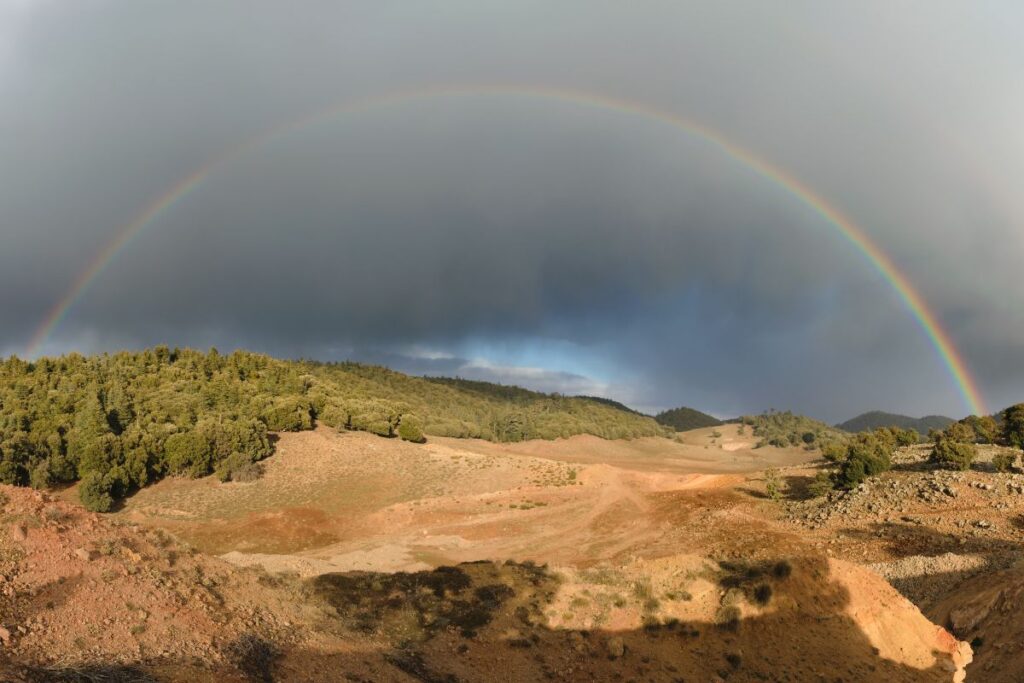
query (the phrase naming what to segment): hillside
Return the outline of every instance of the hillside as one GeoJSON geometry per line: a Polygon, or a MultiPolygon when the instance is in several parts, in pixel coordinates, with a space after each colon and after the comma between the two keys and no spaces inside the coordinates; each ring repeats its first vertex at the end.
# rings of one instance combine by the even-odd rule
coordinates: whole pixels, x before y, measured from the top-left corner
{"type": "Polygon", "coordinates": [[[880,411],[869,411],[835,426],[839,429],[853,433],[872,430],[884,427],[898,427],[902,429],[912,429],[925,436],[932,429],[943,430],[955,421],[951,418],[943,416],[933,415],[917,418],[880,411]]]}
{"type": "Polygon", "coordinates": [[[81,480],[79,491],[82,502],[91,510],[106,511],[131,492],[167,475],[204,476],[216,472],[223,481],[258,478],[261,461],[273,452],[273,432],[311,430],[317,422],[341,430],[359,430],[420,443],[427,436],[471,437],[506,442],[587,434],[609,439],[661,435],[666,431],[650,418],[600,402],[478,382],[416,378],[383,368],[352,363],[326,364],[307,361],[286,361],[244,351],[225,355],[159,347],[139,352],[86,357],[77,354],[28,362],[13,358],[0,363],[0,483],[47,488],[81,480]]]}
{"type": "Polygon", "coordinates": [[[751,427],[754,436],[758,437],[757,447],[770,446],[782,447],[795,446],[803,446],[810,449],[819,448],[830,442],[841,441],[848,436],[824,423],[805,416],[795,414],[789,411],[771,411],[758,415],[740,417],[740,425],[751,427]]]}
{"type": "Polygon", "coordinates": [[[658,413],[654,418],[659,424],[670,427],[679,432],[708,427],[723,425],[722,421],[712,416],[689,407],[679,407],[658,413]]]}

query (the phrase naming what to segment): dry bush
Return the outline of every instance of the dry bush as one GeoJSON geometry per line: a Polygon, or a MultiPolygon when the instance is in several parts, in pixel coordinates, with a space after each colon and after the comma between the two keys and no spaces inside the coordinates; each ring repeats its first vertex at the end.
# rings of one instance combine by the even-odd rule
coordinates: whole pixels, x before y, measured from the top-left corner
{"type": "Polygon", "coordinates": [[[226,653],[229,659],[245,676],[248,680],[260,683],[273,683],[273,664],[281,655],[280,651],[271,643],[253,634],[246,633],[242,635],[227,646],[226,653]]]}

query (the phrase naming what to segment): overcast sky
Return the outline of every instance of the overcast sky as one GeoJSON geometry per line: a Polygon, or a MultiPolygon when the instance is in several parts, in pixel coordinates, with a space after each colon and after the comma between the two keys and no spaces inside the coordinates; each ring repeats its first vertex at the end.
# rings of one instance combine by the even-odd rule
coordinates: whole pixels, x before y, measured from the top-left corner
{"type": "MultiPolygon", "coordinates": [[[[685,404],[726,417],[776,407],[837,421],[869,409],[962,416],[967,410],[957,387],[917,323],[869,261],[803,202],[706,141],[648,117],[552,99],[483,92],[402,100],[289,128],[221,164],[146,227],[90,284],[41,348],[46,354],[169,345],[254,349],[279,355],[378,362],[414,373],[455,374],[552,390],[610,396],[647,411],[685,404]]],[[[849,216],[882,247],[923,296],[964,357],[992,410],[1024,399],[1024,40],[1024,7],[1019,3],[873,2],[394,2],[0,1],[0,352],[22,354],[50,310],[126,224],[184,177],[264,131],[340,103],[406,90],[482,84],[570,89],[636,102],[695,120],[800,179],[849,216]]]]}

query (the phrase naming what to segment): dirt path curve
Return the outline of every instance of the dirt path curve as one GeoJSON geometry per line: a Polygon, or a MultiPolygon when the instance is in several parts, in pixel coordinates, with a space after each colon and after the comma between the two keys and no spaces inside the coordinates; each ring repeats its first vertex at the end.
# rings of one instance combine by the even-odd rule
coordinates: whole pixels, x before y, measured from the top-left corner
{"type": "Polygon", "coordinates": [[[676,474],[638,472],[607,465],[581,467],[576,485],[569,487],[532,486],[468,496],[442,496],[392,505],[368,515],[359,525],[362,532],[355,538],[310,551],[286,555],[228,553],[225,557],[236,564],[260,563],[270,570],[290,569],[304,575],[350,570],[411,571],[431,566],[483,559],[502,561],[509,559],[579,566],[634,557],[658,545],[666,533],[677,532],[654,497],[725,489],[743,479],[738,475],[676,474]]]}

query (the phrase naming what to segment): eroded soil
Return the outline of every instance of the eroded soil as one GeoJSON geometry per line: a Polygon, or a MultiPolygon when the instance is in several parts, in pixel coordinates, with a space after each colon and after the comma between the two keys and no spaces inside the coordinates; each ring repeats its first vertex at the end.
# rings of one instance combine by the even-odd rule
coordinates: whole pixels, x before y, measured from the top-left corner
{"type": "MultiPolygon", "coordinates": [[[[947,485],[909,452],[906,465],[854,495],[803,501],[803,488],[818,466],[813,451],[751,448],[753,439],[728,426],[684,434],[680,441],[607,442],[587,437],[509,445],[435,438],[423,446],[324,429],[282,436],[261,480],[245,484],[170,479],[137,493],[119,513],[100,517],[36,492],[7,489],[3,617],[9,636],[2,651],[8,674],[28,681],[44,667],[124,666],[153,680],[307,680],[436,681],[635,680],[948,681],[962,679],[974,643],[989,674],[999,663],[968,630],[988,629],[989,613],[969,618],[941,598],[973,574],[1012,564],[1019,532],[1009,521],[1020,506],[966,480],[956,482],[958,512],[934,512],[932,487],[947,485]],[[765,495],[763,469],[781,468],[786,499],[774,502],[765,495]],[[915,577],[949,574],[940,554],[951,553],[964,573],[922,589],[915,577]],[[239,658],[240,642],[269,647],[250,672],[239,658]]],[[[1013,486],[1012,476],[981,472],[961,476],[983,480],[1013,486]]],[[[1014,597],[1002,593],[972,597],[979,609],[1014,597]]]]}

